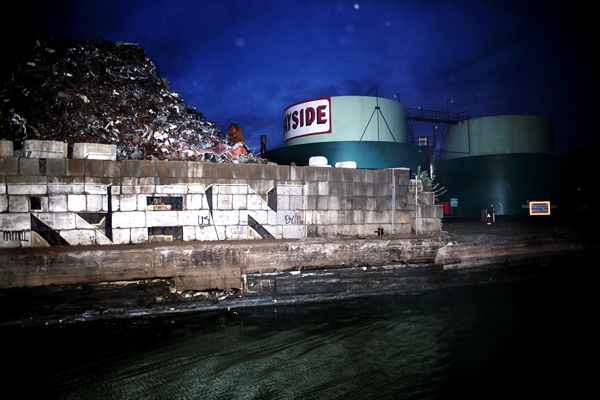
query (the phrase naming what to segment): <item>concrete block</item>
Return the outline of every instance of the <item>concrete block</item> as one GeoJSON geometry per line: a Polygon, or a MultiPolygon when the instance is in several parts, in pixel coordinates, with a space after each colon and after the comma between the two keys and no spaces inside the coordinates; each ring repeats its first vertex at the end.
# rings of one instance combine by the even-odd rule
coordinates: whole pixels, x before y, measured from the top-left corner
{"type": "Polygon", "coordinates": [[[328,196],[316,196],[316,205],[315,209],[324,211],[329,209],[328,198],[328,196]]]}
{"type": "Polygon", "coordinates": [[[51,176],[64,177],[66,174],[66,159],[52,158],[46,160],[46,175],[51,176]]]}
{"type": "Polygon", "coordinates": [[[212,221],[208,210],[189,210],[187,211],[177,211],[177,215],[178,221],[174,226],[186,226],[209,225],[212,221]]]}
{"type": "Polygon", "coordinates": [[[248,192],[248,185],[213,185],[211,186],[213,194],[217,194],[246,195],[248,192]]]}
{"type": "Polygon", "coordinates": [[[6,212],[8,209],[8,199],[7,195],[0,195],[0,213],[6,212]]]}
{"type": "Polygon", "coordinates": [[[192,183],[187,185],[187,193],[190,194],[205,194],[205,187],[203,184],[199,183],[192,183]]]}
{"type": "MultiPolygon", "coordinates": [[[[366,198],[363,199],[365,199],[365,203],[364,210],[378,210],[377,204],[378,206],[377,198],[369,197],[366,198]]],[[[385,210],[387,210],[387,208],[382,208],[385,210]]]]}
{"type": "Polygon", "coordinates": [[[141,243],[148,242],[149,238],[148,231],[148,229],[144,227],[145,228],[131,228],[130,234],[131,236],[131,243],[141,243]]]}
{"type": "Polygon", "coordinates": [[[96,233],[94,229],[78,229],[76,230],[64,230],[60,231],[60,235],[71,245],[96,245],[96,233]]]}
{"type": "Polygon", "coordinates": [[[199,162],[186,162],[185,165],[187,169],[186,176],[186,177],[197,178],[202,178],[203,176],[203,163],[199,162]]]}
{"type": "Polygon", "coordinates": [[[375,208],[375,209],[380,210],[391,210],[392,206],[391,197],[378,197],[374,198],[371,198],[376,201],[375,208]]]}
{"type": "Polygon", "coordinates": [[[306,196],[298,195],[293,195],[289,196],[289,210],[295,211],[296,210],[306,210],[306,196]]]}
{"type": "Polygon", "coordinates": [[[3,230],[18,231],[27,230],[31,230],[30,217],[30,213],[4,213],[0,215],[0,225],[3,230]]]}
{"type": "MultiPolygon", "coordinates": [[[[112,216],[112,224],[113,228],[137,228],[146,227],[146,212],[142,211],[134,211],[132,212],[114,212],[112,216]]],[[[132,233],[132,243],[133,241],[133,231],[132,233]]],[[[147,239],[147,232],[146,234],[146,241],[147,239]]]]}
{"type": "Polygon", "coordinates": [[[409,183],[410,179],[411,173],[409,168],[394,168],[394,178],[396,182],[396,185],[406,185],[409,183]]]}
{"type": "Polygon", "coordinates": [[[107,195],[86,195],[86,211],[91,212],[98,212],[102,211],[107,212],[107,195]]]}
{"type": "Polygon", "coordinates": [[[187,186],[185,185],[180,185],[174,184],[176,185],[156,185],[156,189],[155,189],[157,194],[186,194],[187,192],[187,186]]]}
{"type": "Polygon", "coordinates": [[[282,238],[286,239],[287,238],[301,238],[306,236],[306,227],[302,225],[303,226],[283,226],[282,229],[282,238]]]}
{"type": "Polygon", "coordinates": [[[322,156],[314,156],[309,158],[309,166],[314,167],[324,167],[328,166],[328,161],[326,157],[322,156]]]}
{"type": "MultiPolygon", "coordinates": [[[[119,206],[117,209],[120,211],[134,211],[138,210],[138,195],[131,195],[127,194],[129,195],[124,195],[118,196],[119,198],[119,206]]],[[[143,196],[143,197],[145,201],[146,196],[143,196]]]]}
{"type": "Polygon", "coordinates": [[[247,208],[247,200],[248,196],[244,194],[245,195],[232,195],[232,206],[234,210],[246,210],[247,208]]]}
{"type": "Polygon", "coordinates": [[[420,206],[418,210],[418,217],[421,218],[436,218],[440,219],[443,218],[443,206],[439,205],[435,205],[431,206],[420,206]]]}
{"type": "Polygon", "coordinates": [[[19,159],[17,158],[0,158],[0,174],[5,175],[18,175],[19,173],[19,159]]]}
{"type": "Polygon", "coordinates": [[[229,163],[214,163],[214,164],[217,168],[218,175],[217,178],[220,179],[233,179],[233,164],[229,163]]]}
{"type": "Polygon", "coordinates": [[[85,159],[108,160],[117,160],[117,146],[109,144],[85,143],[75,143],[73,147],[73,159],[85,159]]]}
{"type": "Polygon", "coordinates": [[[196,227],[194,226],[183,226],[182,230],[183,234],[183,240],[186,241],[195,241],[196,239],[196,227]]]}
{"type": "Polygon", "coordinates": [[[290,196],[284,195],[277,195],[277,210],[278,212],[282,211],[286,211],[290,209],[290,205],[289,200],[290,196]]]}
{"type": "Polygon", "coordinates": [[[130,244],[131,242],[130,233],[130,229],[114,229],[113,227],[112,232],[112,240],[113,244],[130,244]]]}
{"type": "Polygon", "coordinates": [[[67,158],[68,148],[67,143],[57,141],[37,140],[24,140],[23,150],[29,153],[29,158],[67,158]]]}
{"type": "Polygon", "coordinates": [[[40,175],[40,160],[37,158],[19,158],[19,174],[24,175],[35,176],[40,175]]]}
{"type": "Polygon", "coordinates": [[[108,189],[107,185],[91,183],[85,183],[84,188],[84,194],[95,195],[105,195],[108,193],[108,189]]]}
{"type": "Polygon", "coordinates": [[[114,243],[108,238],[99,230],[95,229],[96,239],[96,244],[101,245],[110,245],[114,243]]]}
{"type": "Polygon", "coordinates": [[[352,195],[352,184],[344,182],[338,181],[340,182],[330,182],[329,185],[329,193],[330,195],[341,196],[348,196],[352,195]]]}
{"type": "Polygon", "coordinates": [[[0,158],[8,158],[13,157],[14,153],[13,147],[13,143],[12,141],[4,140],[0,140],[0,158]]]}
{"type": "Polygon", "coordinates": [[[248,216],[252,217],[255,221],[262,225],[267,225],[268,223],[268,212],[266,211],[249,211],[248,210],[246,219],[248,216]]]}
{"type": "Polygon", "coordinates": [[[331,210],[339,210],[341,209],[341,205],[340,198],[337,196],[329,196],[328,199],[328,209],[331,210]]]}
{"type": "Polygon", "coordinates": [[[203,209],[204,204],[208,205],[205,198],[206,196],[202,194],[189,194],[185,196],[185,208],[188,210],[199,210],[203,209]]]}
{"type": "Polygon", "coordinates": [[[43,184],[7,184],[7,193],[10,195],[45,195],[47,192],[47,185],[43,184]]]}
{"type": "Polygon", "coordinates": [[[396,223],[399,224],[414,224],[414,220],[415,220],[414,216],[414,212],[405,212],[397,211],[396,214],[396,223]]]}
{"type": "Polygon", "coordinates": [[[340,209],[343,210],[351,210],[353,206],[352,205],[352,200],[353,198],[349,196],[344,196],[346,197],[340,197],[340,209]]]}
{"type": "Polygon", "coordinates": [[[49,227],[53,229],[58,231],[65,230],[71,230],[76,229],[76,214],[69,212],[60,213],[54,212],[50,212],[46,213],[38,213],[34,214],[40,221],[49,227]]]}
{"type": "Polygon", "coordinates": [[[375,195],[375,186],[374,184],[364,183],[357,183],[353,185],[353,196],[372,197],[376,196],[375,195]]]}
{"type": "Polygon", "coordinates": [[[11,213],[28,212],[30,211],[29,204],[29,196],[17,196],[13,195],[8,197],[8,211],[11,213]]]}
{"type": "Polygon", "coordinates": [[[237,225],[229,225],[225,227],[225,232],[227,240],[243,240],[247,239],[248,235],[248,228],[247,226],[237,225]]]}
{"type": "Polygon", "coordinates": [[[214,224],[219,226],[222,225],[239,225],[239,211],[235,210],[226,210],[220,209],[213,211],[214,224]]]}
{"type": "Polygon", "coordinates": [[[50,212],[64,212],[68,211],[67,195],[52,195],[48,196],[48,203],[49,201],[48,207],[50,212]]]}
{"type": "Polygon", "coordinates": [[[146,211],[146,226],[149,227],[172,226],[178,226],[178,211],[146,211]]]}
{"type": "Polygon", "coordinates": [[[437,232],[441,231],[441,223],[439,219],[429,218],[418,218],[417,221],[418,233],[431,232],[437,232]]]}
{"type": "Polygon", "coordinates": [[[420,206],[431,206],[435,205],[435,193],[431,192],[422,192],[418,194],[418,201],[420,206]]]}
{"type": "Polygon", "coordinates": [[[182,161],[172,161],[171,164],[171,176],[174,177],[186,177],[188,173],[187,163],[182,161]]]}
{"type": "Polygon", "coordinates": [[[196,240],[203,241],[214,241],[220,238],[224,238],[224,228],[220,236],[217,231],[220,231],[213,226],[195,226],[195,232],[196,240]]]}
{"type": "Polygon", "coordinates": [[[329,168],[315,167],[305,167],[305,178],[307,182],[328,182],[332,180],[333,169],[329,168]]]}
{"type": "Polygon", "coordinates": [[[86,211],[86,195],[67,195],[67,207],[69,211],[73,212],[86,211]]]}
{"type": "Polygon", "coordinates": [[[357,166],[356,162],[352,161],[344,161],[342,162],[338,162],[335,164],[335,168],[348,168],[355,169],[357,166]]]}
{"type": "Polygon", "coordinates": [[[83,160],[71,159],[67,159],[66,162],[66,175],[72,177],[83,177],[85,174],[85,161],[83,160]]]}
{"type": "Polygon", "coordinates": [[[213,209],[218,210],[232,210],[233,208],[233,195],[214,195],[213,193],[213,209]]]}

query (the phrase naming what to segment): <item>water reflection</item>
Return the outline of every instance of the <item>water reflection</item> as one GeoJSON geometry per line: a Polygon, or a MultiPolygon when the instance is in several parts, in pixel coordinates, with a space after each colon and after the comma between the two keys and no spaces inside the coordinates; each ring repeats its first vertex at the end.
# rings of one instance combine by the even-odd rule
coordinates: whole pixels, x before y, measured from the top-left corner
{"type": "Polygon", "coordinates": [[[43,329],[5,330],[2,335],[21,350],[11,377],[37,383],[28,385],[25,391],[43,393],[45,398],[80,399],[241,399],[496,398],[516,393],[537,395],[550,390],[561,366],[556,356],[560,348],[550,352],[548,345],[566,330],[557,327],[553,318],[560,307],[545,281],[443,290],[415,295],[385,296],[307,305],[228,310],[167,319],[43,329]]]}

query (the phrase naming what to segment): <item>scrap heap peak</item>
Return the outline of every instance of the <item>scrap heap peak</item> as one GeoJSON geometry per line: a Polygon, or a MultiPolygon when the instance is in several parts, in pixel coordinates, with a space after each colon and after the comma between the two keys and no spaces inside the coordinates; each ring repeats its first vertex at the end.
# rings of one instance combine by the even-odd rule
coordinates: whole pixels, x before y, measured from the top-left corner
{"type": "Polygon", "coordinates": [[[206,120],[201,113],[185,104],[181,97],[169,88],[168,81],[160,76],[156,67],[138,43],[114,43],[104,40],[87,41],[46,35],[39,39],[29,53],[17,59],[12,73],[0,82],[0,139],[13,141],[16,149],[22,149],[25,140],[54,140],[68,143],[70,153],[76,142],[111,144],[117,145],[117,158],[121,160],[175,160],[241,163],[263,163],[264,161],[249,151],[244,142],[235,141],[224,135],[214,123],[206,120]]]}

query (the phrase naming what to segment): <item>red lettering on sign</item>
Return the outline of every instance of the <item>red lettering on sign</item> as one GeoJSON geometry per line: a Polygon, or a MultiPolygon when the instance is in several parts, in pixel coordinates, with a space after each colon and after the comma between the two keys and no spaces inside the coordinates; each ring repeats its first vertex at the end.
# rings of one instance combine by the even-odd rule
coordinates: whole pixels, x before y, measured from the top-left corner
{"type": "Polygon", "coordinates": [[[292,114],[292,119],[294,122],[292,126],[293,129],[296,129],[298,126],[298,111],[294,111],[292,114]]]}
{"type": "Polygon", "coordinates": [[[317,124],[323,124],[327,123],[327,120],[323,118],[327,115],[326,114],[324,110],[328,107],[324,105],[317,107],[317,124]]]}
{"type": "Polygon", "coordinates": [[[315,118],[315,112],[314,108],[310,107],[309,106],[306,110],[306,125],[309,126],[314,122],[315,118]]]}

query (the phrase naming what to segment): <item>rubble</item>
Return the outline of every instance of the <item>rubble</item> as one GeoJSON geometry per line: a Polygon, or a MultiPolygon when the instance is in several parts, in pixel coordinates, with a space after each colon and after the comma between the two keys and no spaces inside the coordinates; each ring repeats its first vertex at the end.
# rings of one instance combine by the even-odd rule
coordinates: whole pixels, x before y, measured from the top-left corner
{"type": "Polygon", "coordinates": [[[169,88],[168,81],[160,76],[155,66],[137,43],[114,43],[104,40],[87,41],[44,35],[28,55],[18,60],[14,72],[0,83],[0,139],[13,141],[17,152],[22,149],[25,140],[52,140],[66,142],[71,155],[74,143],[116,144],[118,160],[136,160],[147,159],[245,163],[262,163],[266,162],[250,151],[243,141],[222,134],[221,130],[195,109],[186,105],[180,96],[169,88]]]}

